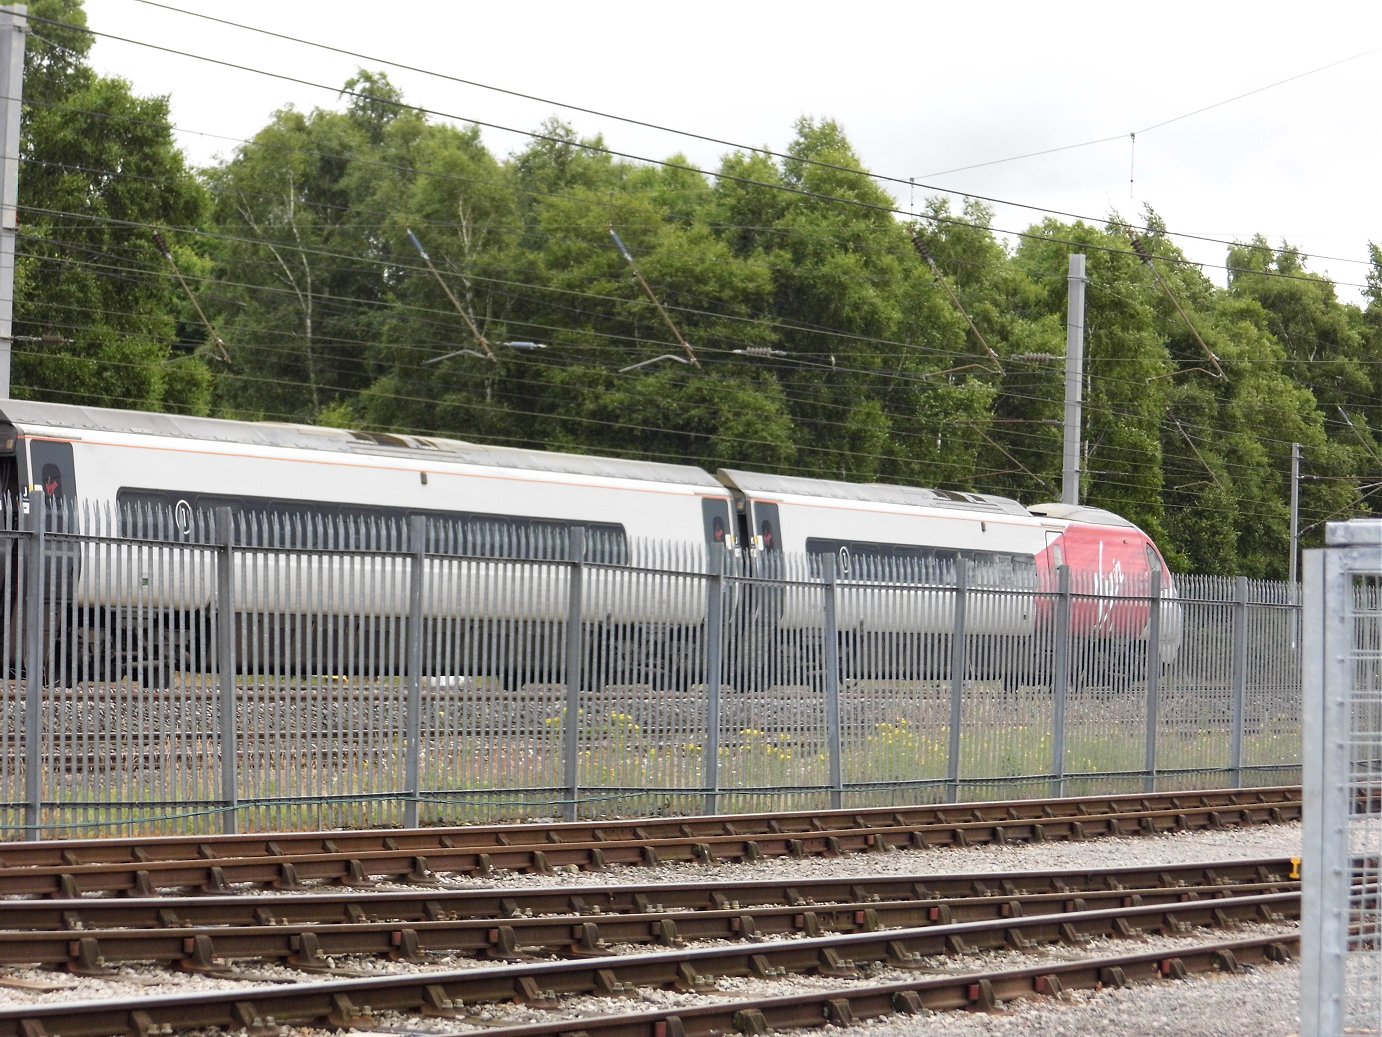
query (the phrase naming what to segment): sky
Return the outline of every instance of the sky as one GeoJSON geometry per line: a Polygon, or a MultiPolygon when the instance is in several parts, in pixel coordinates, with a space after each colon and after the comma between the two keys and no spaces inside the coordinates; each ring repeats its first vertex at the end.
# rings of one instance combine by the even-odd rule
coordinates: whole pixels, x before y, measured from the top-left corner
{"type": "MultiPolygon", "coordinates": [[[[135,0],[85,0],[96,71],[128,79],[137,94],[169,96],[179,143],[195,166],[226,159],[281,106],[338,108],[338,88],[361,68],[386,72],[408,101],[447,119],[529,131],[555,115],[620,152],[654,160],[680,153],[709,170],[732,148],[670,132],[680,130],[741,146],[785,150],[802,116],[839,122],[867,170],[903,182],[886,185],[904,210],[945,192],[958,211],[965,195],[990,199],[996,229],[1021,231],[1053,211],[1063,219],[1133,218],[1150,204],[1184,252],[1222,286],[1226,244],[1260,235],[1305,251],[1308,268],[1333,279],[1343,300],[1360,302],[1370,241],[1382,243],[1382,123],[1375,111],[1382,70],[1382,3],[1321,0],[1311,3],[1164,0],[1157,4],[1072,0],[823,4],[704,0],[695,3],[400,0],[385,4],[338,0],[168,0],[166,7],[135,0]],[[195,16],[222,18],[309,42],[279,40],[195,16]],[[564,108],[564,104],[667,128],[656,129],[564,108]],[[310,45],[321,44],[369,56],[349,57],[310,45]],[[528,101],[486,87],[533,95],[528,101]]],[[[522,133],[483,127],[486,145],[501,158],[528,144],[522,133]]]]}

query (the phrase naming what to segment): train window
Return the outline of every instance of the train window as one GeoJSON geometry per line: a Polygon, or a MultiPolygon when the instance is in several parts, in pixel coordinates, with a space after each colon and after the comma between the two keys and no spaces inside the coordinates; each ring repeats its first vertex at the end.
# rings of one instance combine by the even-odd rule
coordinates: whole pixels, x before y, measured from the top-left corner
{"type": "Polygon", "coordinates": [[[1017,553],[935,547],[919,545],[862,542],[820,538],[808,538],[806,545],[812,576],[822,576],[821,557],[835,555],[839,574],[860,582],[871,581],[928,585],[953,586],[956,581],[956,562],[963,557],[968,566],[967,583],[972,587],[1029,589],[1037,586],[1035,557],[1017,553]]]}
{"type": "Polygon", "coordinates": [[[339,550],[406,550],[406,528],[409,514],[421,514],[427,518],[426,550],[432,555],[559,560],[570,558],[570,530],[580,527],[585,531],[585,560],[594,564],[628,564],[627,538],[623,525],[513,516],[407,510],[320,502],[192,494],[127,488],[117,494],[120,535],[134,538],[214,543],[216,514],[222,507],[231,509],[234,544],[243,547],[301,546],[308,544],[339,550]]]}
{"type": "Polygon", "coordinates": [[[729,501],[722,499],[703,499],[701,507],[706,540],[710,543],[733,546],[733,540],[730,531],[731,525],[729,501]]]}
{"type": "Polygon", "coordinates": [[[51,528],[55,528],[58,514],[64,502],[74,498],[78,490],[74,478],[72,443],[43,440],[33,440],[30,444],[30,468],[29,481],[39,486],[44,492],[48,518],[44,522],[51,528]]]}
{"type": "MultiPolygon", "coordinates": [[[[1149,584],[1148,591],[1150,594],[1150,574],[1162,574],[1162,561],[1159,555],[1153,546],[1149,543],[1144,545],[1147,560],[1149,577],[1149,584]]],[[[1162,594],[1166,593],[1168,589],[1163,581],[1160,589],[1162,594]]]]}
{"type": "Polygon", "coordinates": [[[751,528],[756,540],[755,546],[765,552],[775,553],[784,550],[780,535],[781,530],[778,519],[778,508],[776,504],[755,501],[751,503],[753,515],[753,524],[751,528]]]}

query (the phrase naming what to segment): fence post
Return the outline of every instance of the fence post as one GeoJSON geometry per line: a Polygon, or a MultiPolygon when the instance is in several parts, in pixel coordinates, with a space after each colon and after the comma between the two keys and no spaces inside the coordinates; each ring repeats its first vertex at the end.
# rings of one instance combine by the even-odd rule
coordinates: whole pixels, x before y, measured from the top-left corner
{"type": "Polygon", "coordinates": [[[728,554],[724,544],[711,542],[708,546],[707,565],[708,569],[705,649],[707,716],[707,730],[704,767],[704,813],[713,814],[718,812],[721,673],[723,660],[723,600],[726,580],[725,576],[728,554]]]}
{"type": "Polygon", "coordinates": [[[1071,571],[1068,565],[1057,566],[1058,595],[1055,605],[1054,637],[1051,682],[1053,701],[1053,726],[1051,772],[1053,776],[1052,795],[1059,798],[1066,795],[1067,702],[1068,698],[1073,597],[1071,571]]]}
{"type": "Polygon", "coordinates": [[[427,539],[427,519],[425,515],[413,514],[408,517],[408,548],[411,553],[409,583],[409,614],[406,642],[407,697],[406,702],[405,740],[406,798],[404,824],[413,829],[419,825],[421,731],[421,675],[425,632],[423,610],[427,539]]]}
{"type": "Polygon", "coordinates": [[[840,685],[837,616],[838,575],[833,554],[821,555],[823,586],[823,689],[825,700],[829,762],[829,774],[832,809],[841,809],[843,788],[840,706],[840,685]]]}
{"type": "Polygon", "coordinates": [[[29,491],[27,503],[28,536],[24,554],[25,573],[23,670],[25,678],[25,813],[24,837],[27,841],[41,839],[42,792],[41,771],[43,726],[42,722],[44,665],[45,497],[41,488],[29,491]]]}
{"type": "Polygon", "coordinates": [[[1231,684],[1231,698],[1232,720],[1230,754],[1231,788],[1242,788],[1246,689],[1247,683],[1248,644],[1248,612],[1249,582],[1247,577],[1238,577],[1236,583],[1235,603],[1233,621],[1233,638],[1231,684]]]}
{"type": "Polygon", "coordinates": [[[966,558],[957,557],[955,561],[955,604],[950,657],[950,713],[946,789],[946,802],[957,802],[959,797],[959,783],[962,715],[966,670],[966,622],[968,567],[966,558]]]}
{"type": "Polygon", "coordinates": [[[220,701],[219,706],[221,768],[222,832],[235,835],[238,831],[238,735],[236,634],[234,587],[234,529],[230,507],[218,507],[215,514],[218,545],[216,557],[216,624],[217,636],[216,655],[218,668],[220,701]]]}
{"type": "Polygon", "coordinates": [[[565,799],[562,810],[564,821],[575,821],[578,815],[579,713],[581,690],[583,646],[582,633],[582,604],[585,561],[585,530],[577,525],[568,530],[569,587],[565,637],[565,662],[566,698],[563,728],[563,754],[565,785],[565,799]]]}
{"type": "Polygon", "coordinates": [[[1155,792],[1157,783],[1161,661],[1160,656],[1160,628],[1161,574],[1158,570],[1150,573],[1149,604],[1145,668],[1147,693],[1146,702],[1146,744],[1144,790],[1149,793],[1155,792]]]}

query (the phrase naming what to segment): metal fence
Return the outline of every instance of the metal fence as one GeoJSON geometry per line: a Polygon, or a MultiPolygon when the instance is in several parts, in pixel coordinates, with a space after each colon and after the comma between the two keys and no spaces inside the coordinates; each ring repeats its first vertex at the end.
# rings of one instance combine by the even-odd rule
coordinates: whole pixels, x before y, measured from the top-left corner
{"type": "Polygon", "coordinates": [[[1343,1033],[1382,1033],[1382,865],[1382,663],[1382,521],[1359,521],[1329,524],[1325,549],[1306,552],[1304,590],[1305,643],[1304,814],[1301,1023],[1302,1037],[1337,1037],[1343,1033]]]}
{"type": "Polygon", "coordinates": [[[553,525],[456,525],[434,516],[347,522],[280,514],[120,511],[35,499],[27,512],[0,524],[6,583],[0,644],[8,671],[0,691],[0,835],[9,838],[109,833],[446,823],[491,819],[744,811],[1263,784],[1297,780],[1300,727],[1298,613],[1284,585],[1202,577],[1179,578],[1172,590],[1062,574],[1048,587],[1029,570],[956,558],[857,560],[842,574],[831,557],[740,556],[714,544],[627,543],[553,525]]]}

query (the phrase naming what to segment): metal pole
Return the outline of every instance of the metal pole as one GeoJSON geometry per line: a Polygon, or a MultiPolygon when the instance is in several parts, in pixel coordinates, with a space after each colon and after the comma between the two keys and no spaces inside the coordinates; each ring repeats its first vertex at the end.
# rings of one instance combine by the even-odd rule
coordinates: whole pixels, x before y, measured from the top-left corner
{"type": "Polygon", "coordinates": [[[955,606],[950,659],[950,724],[948,746],[946,795],[947,802],[957,802],[959,795],[959,786],[962,712],[966,669],[966,655],[967,561],[962,556],[955,559],[955,606]]]}
{"type": "Polygon", "coordinates": [[[838,635],[837,628],[837,573],[834,554],[828,554],[821,557],[823,584],[823,685],[825,701],[831,794],[832,809],[841,809],[843,790],[838,635]]]}
{"type": "Polygon", "coordinates": [[[1288,565],[1288,591],[1292,604],[1296,599],[1298,576],[1299,548],[1299,498],[1301,443],[1293,443],[1291,453],[1290,508],[1290,518],[1289,533],[1290,553],[1288,565]]]}
{"type": "Polygon", "coordinates": [[[1150,573],[1149,614],[1146,653],[1146,747],[1144,787],[1147,793],[1156,792],[1158,762],[1158,747],[1161,663],[1160,658],[1161,572],[1157,570],[1150,573]]]}
{"type": "Polygon", "coordinates": [[[1067,740],[1067,704],[1069,681],[1071,627],[1073,600],[1071,570],[1066,564],[1058,567],[1058,596],[1056,606],[1051,684],[1053,699],[1053,728],[1051,772],[1053,776],[1052,796],[1059,797],[1066,796],[1066,773],[1065,764],[1067,740]]]}
{"type": "Polygon", "coordinates": [[[721,715],[720,699],[724,641],[723,616],[726,565],[729,556],[724,544],[712,543],[708,545],[708,573],[705,656],[706,673],[707,723],[704,768],[704,814],[715,814],[718,809],[719,781],[719,746],[721,715]]]}
{"type": "Polygon", "coordinates": [[[565,636],[565,664],[566,698],[563,734],[564,775],[566,794],[562,809],[563,818],[568,821],[576,821],[578,810],[579,748],[580,706],[583,646],[582,641],[582,608],[585,544],[585,529],[575,525],[568,531],[569,588],[565,636]]]}
{"type": "Polygon", "coordinates": [[[1248,645],[1248,601],[1249,583],[1247,577],[1237,577],[1233,623],[1233,636],[1231,676],[1231,700],[1232,722],[1230,754],[1231,788],[1241,788],[1243,779],[1244,707],[1247,681],[1248,645]]]}
{"type": "Polygon", "coordinates": [[[424,625],[423,609],[426,556],[426,515],[415,514],[408,517],[408,547],[411,552],[409,595],[410,608],[406,643],[407,695],[405,729],[406,746],[405,753],[406,780],[405,826],[411,828],[419,826],[421,726],[421,675],[423,655],[424,625]]]}
{"type": "Polygon", "coordinates": [[[24,585],[24,642],[23,665],[25,682],[25,840],[39,840],[42,809],[42,785],[41,781],[44,642],[45,497],[41,487],[29,491],[27,514],[29,536],[26,543],[24,585]]]}
{"type": "Polygon", "coordinates": [[[0,79],[5,95],[0,100],[0,400],[11,397],[11,375],[19,162],[19,148],[25,38],[27,31],[27,7],[21,4],[0,9],[0,79]]]}
{"type": "Polygon", "coordinates": [[[216,558],[217,604],[216,608],[217,664],[219,672],[219,708],[221,764],[221,797],[223,808],[222,829],[225,834],[238,833],[238,737],[236,637],[234,603],[234,533],[232,513],[228,506],[216,509],[216,522],[219,544],[216,558]]]}
{"type": "Polygon", "coordinates": [[[1067,324],[1067,348],[1062,489],[1062,503],[1074,505],[1079,503],[1080,487],[1080,466],[1086,264],[1086,257],[1082,254],[1072,254],[1069,258],[1067,324]]]}

